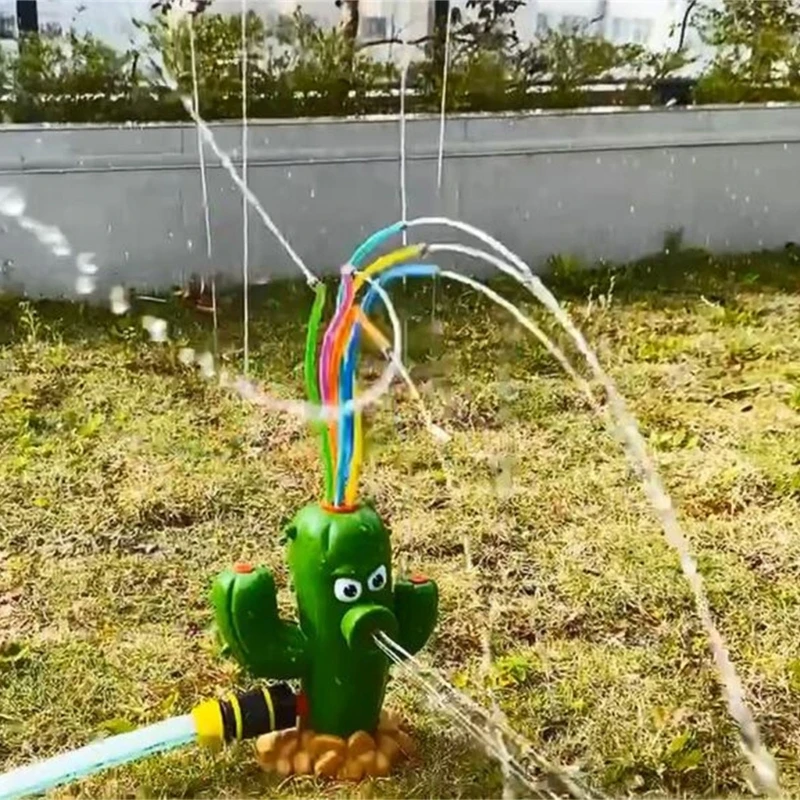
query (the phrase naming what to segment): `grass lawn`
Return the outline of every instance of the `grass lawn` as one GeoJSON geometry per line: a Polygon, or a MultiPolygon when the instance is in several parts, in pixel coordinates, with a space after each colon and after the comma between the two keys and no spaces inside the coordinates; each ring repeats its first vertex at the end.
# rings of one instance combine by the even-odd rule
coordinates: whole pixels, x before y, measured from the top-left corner
{"type": "MultiPolygon", "coordinates": [[[[395,292],[409,324],[412,372],[436,421],[453,435],[448,445],[435,444],[420,424],[417,407],[402,386],[370,416],[368,462],[362,486],[393,526],[396,563],[434,576],[441,588],[441,624],[422,657],[482,703],[495,697],[515,727],[552,761],[580,767],[591,783],[612,794],[735,795],[746,790],[746,773],[687,587],[621,451],[548,355],[501,311],[459,288],[439,287],[433,324],[430,289],[395,292]],[[487,630],[494,657],[487,667],[482,641],[487,630]]],[[[136,311],[168,316],[173,337],[169,345],[148,342],[133,314],[119,319],[101,310],[54,302],[30,304],[5,298],[0,307],[0,771],[82,744],[104,732],[116,732],[188,711],[197,700],[248,683],[232,664],[219,659],[211,643],[208,586],[217,571],[240,559],[274,568],[288,615],[292,609],[279,539],[281,521],[318,495],[321,480],[315,441],[300,420],[259,411],[204,380],[176,357],[180,345],[209,346],[210,320],[173,304],[140,303],[136,311]]],[[[800,274],[794,251],[720,260],[689,252],[612,273],[578,274],[562,265],[552,282],[639,418],[707,581],[713,611],[739,668],[767,743],[780,761],[786,795],[800,793],[800,274]]],[[[355,790],[300,780],[283,784],[258,772],[247,746],[214,757],[190,748],[121,768],[60,791],[60,795],[99,798],[144,796],[224,797],[349,795],[355,790]]],[[[418,762],[384,781],[358,787],[360,797],[498,796],[500,771],[416,693],[397,681],[390,700],[410,717],[421,750],[418,762]]],[[[274,284],[253,292],[253,371],[275,395],[300,398],[303,336],[311,295],[303,285],[274,284]]],[[[232,369],[242,353],[240,300],[226,296],[221,310],[220,349],[232,369]]]]}

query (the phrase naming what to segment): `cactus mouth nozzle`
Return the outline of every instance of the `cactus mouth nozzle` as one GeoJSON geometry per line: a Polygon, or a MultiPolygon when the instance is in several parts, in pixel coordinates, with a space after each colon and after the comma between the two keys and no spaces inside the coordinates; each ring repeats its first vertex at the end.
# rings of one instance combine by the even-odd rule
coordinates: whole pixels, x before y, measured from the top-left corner
{"type": "Polygon", "coordinates": [[[396,637],[398,624],[394,614],[384,606],[373,604],[363,604],[350,609],[344,616],[341,623],[342,633],[350,648],[377,649],[374,639],[374,634],[381,632],[392,638],[396,637]]]}

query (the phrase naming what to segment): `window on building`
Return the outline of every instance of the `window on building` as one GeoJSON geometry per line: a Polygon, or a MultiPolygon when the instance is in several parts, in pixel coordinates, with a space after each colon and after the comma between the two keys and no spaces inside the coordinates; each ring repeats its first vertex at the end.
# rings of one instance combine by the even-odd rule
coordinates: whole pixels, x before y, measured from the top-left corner
{"type": "Polygon", "coordinates": [[[363,39],[383,39],[387,38],[387,21],[386,17],[378,16],[365,16],[361,18],[361,27],[363,39]]]}
{"type": "Polygon", "coordinates": [[[564,15],[563,20],[563,26],[569,30],[581,30],[588,26],[589,20],[586,16],[578,15],[564,15]]]}
{"type": "Polygon", "coordinates": [[[612,18],[612,39],[616,42],[624,42],[628,34],[628,19],[617,17],[612,18]]]}
{"type": "Polygon", "coordinates": [[[46,22],[40,26],[40,31],[43,37],[57,38],[63,36],[63,28],[61,24],[56,22],[46,22]]]}
{"type": "Polygon", "coordinates": [[[638,44],[643,44],[647,42],[649,38],[652,26],[652,22],[650,20],[642,19],[634,19],[632,22],[632,30],[631,37],[632,41],[638,44]]]}
{"type": "Polygon", "coordinates": [[[543,34],[547,33],[550,29],[550,25],[548,15],[543,13],[538,13],[536,21],[536,32],[539,34],[543,34]]]}
{"type": "Polygon", "coordinates": [[[0,14],[0,40],[16,39],[16,25],[15,16],[12,14],[0,14]]]}

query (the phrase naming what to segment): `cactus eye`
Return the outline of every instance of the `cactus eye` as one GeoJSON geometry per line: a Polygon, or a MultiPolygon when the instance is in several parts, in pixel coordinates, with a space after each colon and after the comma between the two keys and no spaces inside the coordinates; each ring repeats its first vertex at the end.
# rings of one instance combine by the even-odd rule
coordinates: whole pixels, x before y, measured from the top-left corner
{"type": "Polygon", "coordinates": [[[367,583],[369,590],[375,592],[381,590],[387,584],[387,569],[385,565],[381,565],[368,578],[367,583]]]}
{"type": "Polygon", "coordinates": [[[337,600],[347,603],[351,603],[357,600],[362,595],[362,586],[360,582],[351,578],[338,578],[334,584],[334,593],[337,600]]]}

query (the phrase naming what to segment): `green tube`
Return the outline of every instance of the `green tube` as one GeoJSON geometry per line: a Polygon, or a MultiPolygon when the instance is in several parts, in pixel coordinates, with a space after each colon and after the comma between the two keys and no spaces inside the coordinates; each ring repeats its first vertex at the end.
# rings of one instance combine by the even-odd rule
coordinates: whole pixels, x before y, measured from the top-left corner
{"type": "MultiPolygon", "coordinates": [[[[310,315],[307,333],[304,364],[304,373],[307,397],[310,402],[316,404],[320,404],[320,395],[317,374],[317,355],[318,333],[326,297],[326,287],[324,283],[318,283],[315,289],[315,298],[310,315]]],[[[324,421],[317,421],[313,426],[320,438],[324,476],[325,492],[325,500],[329,503],[333,501],[333,468],[329,442],[324,421]]]]}

